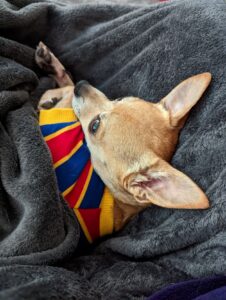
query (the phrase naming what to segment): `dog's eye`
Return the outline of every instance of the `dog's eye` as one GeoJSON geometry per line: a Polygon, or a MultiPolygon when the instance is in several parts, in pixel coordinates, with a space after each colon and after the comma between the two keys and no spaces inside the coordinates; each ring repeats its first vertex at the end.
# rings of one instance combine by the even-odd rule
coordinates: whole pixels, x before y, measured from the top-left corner
{"type": "Polygon", "coordinates": [[[99,115],[97,116],[90,122],[89,127],[89,131],[91,134],[95,134],[97,131],[99,127],[100,123],[101,119],[100,121],[100,117],[99,115]]]}

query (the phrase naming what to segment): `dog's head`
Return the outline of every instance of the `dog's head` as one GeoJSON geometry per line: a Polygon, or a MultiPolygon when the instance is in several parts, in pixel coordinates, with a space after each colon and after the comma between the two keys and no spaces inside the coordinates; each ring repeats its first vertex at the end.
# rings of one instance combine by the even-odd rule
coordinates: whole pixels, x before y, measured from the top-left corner
{"type": "Polygon", "coordinates": [[[75,97],[73,101],[73,106],[81,122],[90,151],[93,165],[99,175],[112,192],[115,198],[127,204],[145,207],[152,203],[163,207],[196,209],[207,208],[209,204],[208,200],[202,190],[187,176],[173,167],[168,163],[176,147],[179,132],[185,121],[190,110],[200,98],[210,82],[211,76],[208,72],[192,77],[182,82],[157,104],[146,102],[136,97],[127,97],[120,100],[111,101],[100,91],[93,87],[86,81],[79,82],[75,88],[75,97]]]}

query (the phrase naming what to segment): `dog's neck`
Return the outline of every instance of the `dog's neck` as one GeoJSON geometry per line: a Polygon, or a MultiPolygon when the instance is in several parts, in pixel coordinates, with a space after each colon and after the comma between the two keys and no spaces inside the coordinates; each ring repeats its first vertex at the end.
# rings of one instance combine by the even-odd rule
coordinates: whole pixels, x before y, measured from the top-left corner
{"type": "Polygon", "coordinates": [[[114,230],[117,231],[123,228],[128,221],[134,216],[142,210],[143,210],[143,207],[133,206],[126,204],[116,199],[114,199],[114,230]]]}

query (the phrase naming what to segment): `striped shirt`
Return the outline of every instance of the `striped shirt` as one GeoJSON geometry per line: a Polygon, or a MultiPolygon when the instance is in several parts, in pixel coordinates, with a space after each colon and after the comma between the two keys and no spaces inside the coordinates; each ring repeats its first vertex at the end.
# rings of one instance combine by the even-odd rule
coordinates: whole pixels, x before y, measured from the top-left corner
{"type": "Polygon", "coordinates": [[[52,155],[53,166],[55,171],[60,192],[68,204],[73,210],[77,218],[81,228],[82,238],[91,243],[98,238],[113,232],[113,197],[93,168],[90,157],[90,153],[87,147],[81,125],[74,113],[73,109],[51,109],[40,111],[39,121],[42,134],[52,155]]]}

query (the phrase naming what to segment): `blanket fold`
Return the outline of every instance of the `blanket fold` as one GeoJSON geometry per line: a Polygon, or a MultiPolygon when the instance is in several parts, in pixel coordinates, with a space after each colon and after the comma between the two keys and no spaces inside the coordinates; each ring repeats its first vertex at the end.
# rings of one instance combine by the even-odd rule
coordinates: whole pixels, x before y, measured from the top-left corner
{"type": "Polygon", "coordinates": [[[53,1],[25,0],[1,0],[0,5],[0,299],[99,299],[143,299],[168,284],[188,279],[226,273],[226,211],[225,207],[226,187],[225,183],[226,163],[225,147],[226,141],[226,81],[226,29],[225,25],[226,5],[225,0],[180,0],[142,6],[133,6],[104,4],[64,5],[53,1]],[[195,106],[180,136],[180,141],[172,162],[174,166],[187,174],[203,188],[210,200],[211,208],[203,211],[169,210],[153,206],[139,214],[120,232],[99,242],[86,253],[77,253],[77,246],[80,234],[77,219],[59,194],[50,155],[42,137],[34,108],[42,91],[55,85],[36,66],[34,60],[34,50],[40,40],[46,43],[72,74],[74,81],[85,79],[112,98],[130,95],[141,97],[148,101],[157,102],[181,81],[198,73],[209,71],[214,76],[211,85],[201,101],[195,106]]]}

